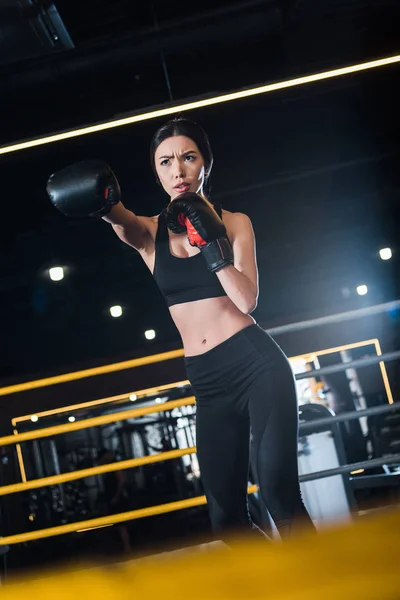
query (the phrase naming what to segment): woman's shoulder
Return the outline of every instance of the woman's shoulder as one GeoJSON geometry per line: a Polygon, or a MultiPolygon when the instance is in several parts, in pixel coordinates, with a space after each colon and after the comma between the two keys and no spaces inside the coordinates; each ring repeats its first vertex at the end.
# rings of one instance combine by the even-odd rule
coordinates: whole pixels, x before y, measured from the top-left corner
{"type": "Polygon", "coordinates": [[[139,216],[138,218],[143,224],[149,232],[151,232],[155,229],[157,229],[158,223],[158,219],[159,215],[154,215],[156,216],[139,216]]]}
{"type": "Polygon", "coordinates": [[[138,217],[144,224],[149,225],[157,224],[159,215],[154,215],[156,216],[140,216],[138,217]]]}
{"type": "Polygon", "coordinates": [[[225,222],[234,225],[239,226],[245,224],[251,224],[251,220],[250,220],[249,216],[244,213],[240,212],[233,212],[222,209],[222,217],[225,222]]]}

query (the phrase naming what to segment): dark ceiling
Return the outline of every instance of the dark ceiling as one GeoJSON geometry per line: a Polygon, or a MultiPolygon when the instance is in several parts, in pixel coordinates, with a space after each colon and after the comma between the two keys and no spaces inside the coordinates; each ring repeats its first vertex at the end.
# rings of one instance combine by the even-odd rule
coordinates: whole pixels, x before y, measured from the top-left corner
{"type": "MultiPolygon", "coordinates": [[[[394,0],[271,0],[179,2],[136,3],[128,0],[61,0],[54,2],[0,0],[0,146],[160,106],[399,54],[400,3],[394,0]]],[[[213,194],[229,210],[245,212],[251,217],[256,231],[261,294],[255,316],[264,327],[398,298],[400,282],[398,216],[399,192],[399,121],[398,64],[194,111],[190,114],[208,130],[214,151],[213,194]],[[376,254],[382,245],[394,248],[394,259],[383,263],[376,254]],[[369,295],[360,298],[354,291],[358,283],[368,283],[369,295]]],[[[3,185],[0,270],[1,381],[5,382],[93,362],[103,362],[151,351],[142,333],[147,327],[158,331],[152,350],[179,346],[178,336],[154,282],[136,252],[122,244],[105,222],[64,218],[52,208],[45,194],[46,179],[58,168],[87,157],[107,159],[120,179],[126,205],[139,214],[156,214],[167,200],[154,182],[148,160],[148,144],[162,118],[32,149],[0,155],[0,172],[3,185]],[[56,263],[68,268],[63,282],[50,282],[45,270],[56,263]],[[124,317],[111,320],[107,307],[115,303],[125,306],[124,317]]]]}

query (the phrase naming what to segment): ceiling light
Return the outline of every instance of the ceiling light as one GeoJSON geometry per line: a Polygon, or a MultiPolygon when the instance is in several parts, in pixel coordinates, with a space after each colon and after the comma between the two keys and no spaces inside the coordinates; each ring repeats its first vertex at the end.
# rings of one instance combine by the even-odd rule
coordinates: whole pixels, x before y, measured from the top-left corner
{"type": "Polygon", "coordinates": [[[64,271],[62,267],[54,267],[49,269],[49,275],[51,280],[54,281],[59,281],[63,279],[64,277],[64,271]]]}
{"type": "Polygon", "coordinates": [[[368,293],[368,289],[367,285],[359,285],[356,289],[357,293],[362,296],[362,295],[366,295],[368,293]]]}
{"type": "Polygon", "coordinates": [[[389,260],[392,256],[392,252],[390,248],[384,248],[379,251],[380,258],[383,260],[389,260]]]}
{"type": "Polygon", "coordinates": [[[110,307],[110,313],[112,317],[117,318],[121,316],[122,314],[122,307],[118,305],[110,307]]]}

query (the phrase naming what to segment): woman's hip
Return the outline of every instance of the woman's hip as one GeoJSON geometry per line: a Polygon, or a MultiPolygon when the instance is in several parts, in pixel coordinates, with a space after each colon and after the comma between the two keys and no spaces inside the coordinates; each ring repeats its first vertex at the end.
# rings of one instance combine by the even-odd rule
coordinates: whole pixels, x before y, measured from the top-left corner
{"type": "Polygon", "coordinates": [[[217,346],[202,354],[185,358],[185,364],[189,380],[194,388],[196,395],[226,393],[230,393],[243,385],[247,386],[252,378],[259,376],[261,371],[264,375],[270,369],[290,368],[287,358],[280,348],[267,332],[257,325],[251,325],[235,334],[217,346]]]}

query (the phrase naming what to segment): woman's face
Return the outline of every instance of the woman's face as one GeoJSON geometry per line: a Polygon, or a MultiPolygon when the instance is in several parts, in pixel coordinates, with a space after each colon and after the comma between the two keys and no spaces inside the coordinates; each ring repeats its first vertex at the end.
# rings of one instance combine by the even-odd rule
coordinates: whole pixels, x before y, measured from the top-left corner
{"type": "Polygon", "coordinates": [[[202,194],[205,174],[204,160],[195,142],[186,136],[175,136],[166,139],[159,145],[155,153],[155,163],[156,171],[162,186],[165,191],[173,200],[181,193],[190,191],[191,192],[202,194]]]}

